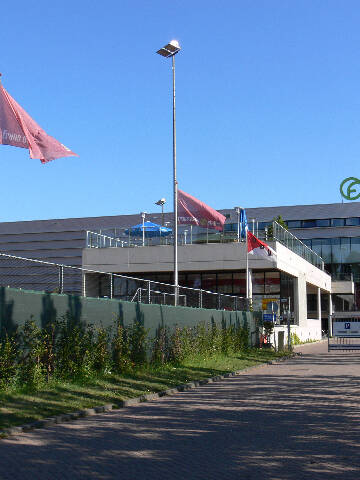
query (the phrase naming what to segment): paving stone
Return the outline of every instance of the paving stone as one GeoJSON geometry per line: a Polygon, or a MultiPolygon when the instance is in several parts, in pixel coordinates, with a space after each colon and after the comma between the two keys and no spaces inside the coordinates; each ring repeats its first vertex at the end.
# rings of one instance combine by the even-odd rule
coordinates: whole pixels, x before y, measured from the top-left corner
{"type": "Polygon", "coordinates": [[[263,366],[233,375],[227,379],[203,385],[180,393],[174,388],[156,401],[142,403],[131,401],[124,408],[88,417],[77,422],[58,424],[51,428],[39,429],[0,439],[0,480],[118,480],[169,480],[246,480],[358,480],[360,468],[360,454],[358,446],[360,415],[359,393],[360,389],[360,353],[326,352],[326,346],[313,345],[302,348],[303,355],[284,362],[263,366]]]}

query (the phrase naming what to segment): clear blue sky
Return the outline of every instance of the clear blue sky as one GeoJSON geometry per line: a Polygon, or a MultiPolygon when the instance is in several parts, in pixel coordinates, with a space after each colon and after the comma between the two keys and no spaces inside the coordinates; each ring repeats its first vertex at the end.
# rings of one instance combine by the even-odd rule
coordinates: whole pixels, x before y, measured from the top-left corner
{"type": "Polygon", "coordinates": [[[0,199],[0,221],[8,221],[124,214],[157,210],[153,203],[161,197],[168,198],[167,210],[171,209],[172,185],[171,62],[155,54],[156,50],[175,37],[183,48],[176,58],[178,167],[179,187],[218,209],[242,205],[246,207],[341,202],[338,187],[346,176],[360,176],[360,3],[356,0],[229,0],[118,1],[62,0],[29,2],[21,0],[7,3],[1,14],[0,45],[0,70],[5,88],[45,130],[81,156],[55,160],[45,165],[29,158],[28,150],[0,145],[1,178],[0,199]]]}

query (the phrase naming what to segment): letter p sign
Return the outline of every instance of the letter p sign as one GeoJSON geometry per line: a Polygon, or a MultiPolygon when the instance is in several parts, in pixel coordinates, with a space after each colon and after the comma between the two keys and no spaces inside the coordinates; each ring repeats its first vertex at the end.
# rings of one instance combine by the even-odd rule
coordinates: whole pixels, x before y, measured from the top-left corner
{"type": "Polygon", "coordinates": [[[346,329],[350,329],[350,322],[346,322],[344,325],[345,330],[346,329]]]}

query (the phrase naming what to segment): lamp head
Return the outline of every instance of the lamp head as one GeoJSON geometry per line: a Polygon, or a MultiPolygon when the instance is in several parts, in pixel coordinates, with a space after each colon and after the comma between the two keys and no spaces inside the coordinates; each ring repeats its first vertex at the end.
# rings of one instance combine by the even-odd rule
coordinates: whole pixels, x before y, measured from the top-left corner
{"type": "Polygon", "coordinates": [[[157,53],[162,56],[167,58],[173,56],[181,50],[181,48],[178,41],[176,40],[171,40],[168,44],[163,47],[156,52],[157,53]]]}

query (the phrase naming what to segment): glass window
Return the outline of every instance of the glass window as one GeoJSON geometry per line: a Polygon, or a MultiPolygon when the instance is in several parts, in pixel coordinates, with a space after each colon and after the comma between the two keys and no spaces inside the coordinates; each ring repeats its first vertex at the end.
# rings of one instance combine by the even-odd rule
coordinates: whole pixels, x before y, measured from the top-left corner
{"type": "Polygon", "coordinates": [[[321,248],[321,252],[320,256],[321,256],[325,263],[331,263],[332,259],[331,255],[332,251],[331,244],[331,239],[322,239],[321,241],[322,243],[321,248]]]}
{"type": "Polygon", "coordinates": [[[312,250],[320,256],[322,256],[322,239],[312,239],[312,250]]]}
{"type": "Polygon", "coordinates": [[[202,276],[202,289],[209,291],[217,292],[216,291],[216,275],[214,272],[213,274],[203,273],[202,276]]]}
{"type": "Polygon", "coordinates": [[[265,294],[274,293],[280,293],[280,272],[265,272],[265,294]]]}
{"type": "Polygon", "coordinates": [[[333,218],[331,221],[331,226],[336,227],[340,227],[345,225],[345,219],[343,218],[333,218]]]}
{"type": "Polygon", "coordinates": [[[217,276],[217,290],[219,293],[232,294],[232,273],[218,273],[217,276]]]}
{"type": "Polygon", "coordinates": [[[350,238],[341,238],[341,263],[349,263],[350,251],[350,238]]]}
{"type": "Polygon", "coordinates": [[[341,263],[341,255],[340,238],[332,238],[331,240],[332,252],[332,256],[331,263],[341,263]]]}
{"type": "Polygon", "coordinates": [[[225,233],[227,231],[237,231],[237,224],[231,223],[229,223],[224,225],[224,229],[225,233]]]}
{"type": "Polygon", "coordinates": [[[127,279],[122,277],[114,276],[113,279],[113,295],[115,298],[120,297],[125,297],[127,294],[127,279]]]}
{"type": "Polygon", "coordinates": [[[360,224],[360,218],[358,217],[350,217],[345,219],[345,225],[348,226],[359,226],[360,224]]]}
{"type": "Polygon", "coordinates": [[[187,286],[191,288],[201,289],[201,274],[199,273],[193,273],[191,274],[187,274],[187,286]]]}
{"type": "Polygon", "coordinates": [[[258,222],[258,230],[265,230],[265,226],[266,228],[269,224],[269,222],[258,222]]]}
{"type": "Polygon", "coordinates": [[[246,295],[246,273],[234,273],[233,276],[233,293],[239,295],[246,295]]]}
{"type": "Polygon", "coordinates": [[[311,312],[311,313],[316,312],[317,312],[317,295],[315,294],[307,294],[307,307],[308,313],[311,312]]]}
{"type": "Polygon", "coordinates": [[[351,238],[351,246],[350,261],[353,262],[360,263],[360,238],[351,238]]]}
{"type": "Polygon", "coordinates": [[[253,272],[252,277],[252,287],[253,293],[258,294],[264,294],[264,272],[260,273],[261,272],[253,272]]]}
{"type": "Polygon", "coordinates": [[[288,223],[287,224],[288,228],[301,228],[301,221],[299,220],[290,220],[286,222],[288,223]]]}
{"type": "Polygon", "coordinates": [[[316,226],[319,227],[330,227],[331,222],[330,219],[317,219],[316,222],[316,226]]]}
{"type": "Polygon", "coordinates": [[[316,227],[316,220],[303,220],[302,223],[302,227],[305,228],[311,228],[316,227]]]}

